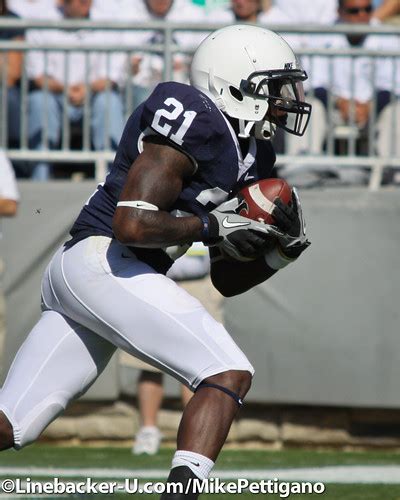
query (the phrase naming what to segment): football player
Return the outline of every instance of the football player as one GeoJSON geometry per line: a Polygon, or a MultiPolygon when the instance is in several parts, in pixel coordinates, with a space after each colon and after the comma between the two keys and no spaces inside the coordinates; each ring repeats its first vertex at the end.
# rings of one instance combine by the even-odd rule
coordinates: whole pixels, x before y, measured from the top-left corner
{"type": "MultiPolygon", "coordinates": [[[[3,449],[12,447],[19,449],[36,440],[46,426],[94,382],[118,347],[174,376],[196,392],[182,415],[169,481],[187,485],[194,478],[207,478],[225,440],[232,422],[251,384],[253,367],[222,325],[216,322],[197,301],[165,275],[173,260],[195,241],[202,241],[210,247],[212,283],[226,296],[239,294],[262,282],[296,259],[308,246],[299,198],[294,190],[292,206],[285,206],[276,198],[273,214],[277,225],[271,226],[237,215],[238,200],[234,194],[245,184],[270,176],[276,158],[270,140],[277,125],[298,136],[305,132],[311,108],[303,99],[302,81],[307,77],[287,43],[273,31],[249,25],[234,25],[215,31],[197,49],[191,67],[191,85],[169,82],[159,84],[149,98],[135,110],[128,120],[112,168],[105,181],[86,203],[71,230],[71,239],[56,252],[45,273],[42,284],[42,316],[17,354],[0,395],[0,444],[3,449]]],[[[174,494],[164,493],[162,499],[198,498],[195,492],[174,494]]]]}

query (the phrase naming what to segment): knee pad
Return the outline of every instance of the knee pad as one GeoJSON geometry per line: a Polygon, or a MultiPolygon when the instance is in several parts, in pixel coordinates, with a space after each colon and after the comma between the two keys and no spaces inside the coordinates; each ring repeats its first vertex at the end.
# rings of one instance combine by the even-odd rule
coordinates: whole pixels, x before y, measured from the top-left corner
{"type": "Polygon", "coordinates": [[[209,383],[200,383],[198,387],[196,388],[195,392],[202,388],[213,388],[219,390],[223,392],[232,398],[237,403],[239,407],[242,407],[244,403],[241,397],[229,389],[226,388],[217,384],[209,383]]]}

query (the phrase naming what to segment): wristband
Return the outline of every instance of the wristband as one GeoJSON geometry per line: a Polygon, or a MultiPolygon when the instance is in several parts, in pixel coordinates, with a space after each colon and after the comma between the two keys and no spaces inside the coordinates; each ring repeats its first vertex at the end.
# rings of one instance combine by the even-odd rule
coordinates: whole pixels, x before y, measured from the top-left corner
{"type": "Polygon", "coordinates": [[[203,214],[198,216],[201,220],[203,225],[201,234],[203,243],[204,242],[208,242],[206,241],[209,240],[210,236],[210,220],[208,215],[203,214]]]}
{"type": "Polygon", "coordinates": [[[284,255],[280,249],[280,245],[275,245],[275,247],[264,255],[265,262],[271,269],[276,270],[282,269],[292,262],[297,259],[292,259],[284,255]]]}

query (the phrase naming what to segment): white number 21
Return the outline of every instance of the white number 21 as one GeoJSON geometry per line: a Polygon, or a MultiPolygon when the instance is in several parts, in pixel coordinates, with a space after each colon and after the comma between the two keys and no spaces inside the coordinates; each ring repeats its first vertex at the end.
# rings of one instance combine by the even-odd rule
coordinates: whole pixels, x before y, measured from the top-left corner
{"type": "Polygon", "coordinates": [[[163,102],[167,106],[173,106],[173,110],[169,111],[165,109],[158,109],[155,114],[153,120],[151,127],[158,132],[167,137],[168,137],[179,145],[183,145],[183,138],[197,114],[195,111],[185,111],[181,102],[174,98],[170,97],[163,102]],[[176,132],[170,135],[172,126],[167,123],[160,125],[160,119],[163,118],[170,121],[176,120],[182,113],[184,118],[183,122],[176,132]]]}

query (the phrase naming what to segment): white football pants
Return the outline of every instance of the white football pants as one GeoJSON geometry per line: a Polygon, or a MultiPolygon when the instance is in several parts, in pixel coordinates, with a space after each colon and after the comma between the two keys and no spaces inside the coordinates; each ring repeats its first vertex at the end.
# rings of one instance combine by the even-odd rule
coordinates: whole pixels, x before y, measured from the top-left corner
{"type": "Polygon", "coordinates": [[[62,248],[55,254],[45,273],[42,284],[42,296],[44,312],[16,355],[0,394],[0,410],[5,413],[14,429],[15,448],[19,449],[37,439],[41,432],[65,409],[69,402],[84,393],[102,372],[117,347],[163,370],[194,389],[207,377],[230,370],[244,370],[254,374],[253,367],[222,325],[214,320],[199,302],[168,278],[155,272],[151,267],[140,261],[116,240],[100,236],[93,236],[82,241],[64,252],[62,248]]]}

